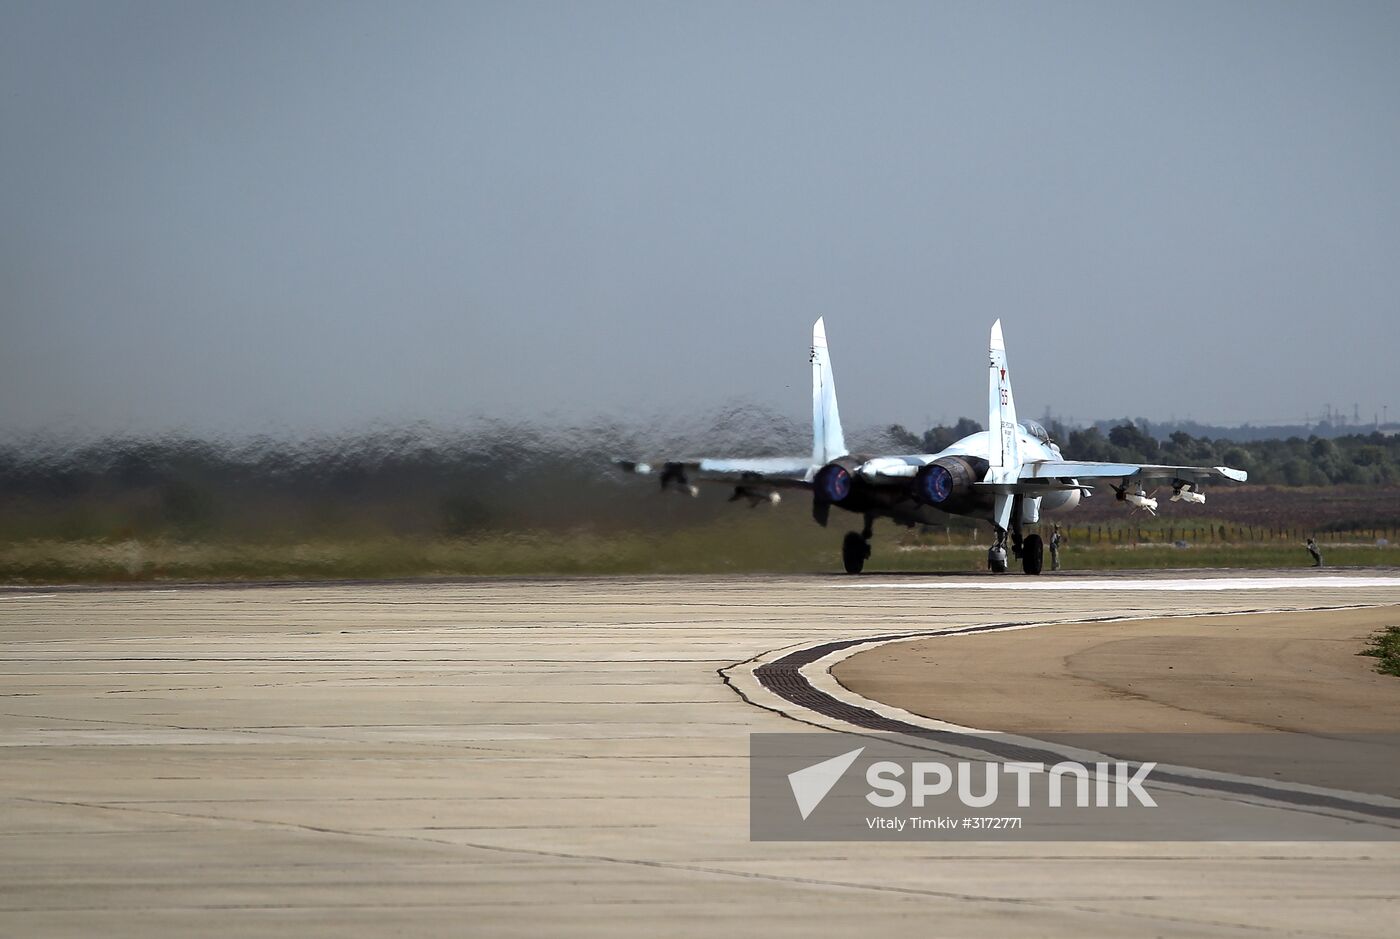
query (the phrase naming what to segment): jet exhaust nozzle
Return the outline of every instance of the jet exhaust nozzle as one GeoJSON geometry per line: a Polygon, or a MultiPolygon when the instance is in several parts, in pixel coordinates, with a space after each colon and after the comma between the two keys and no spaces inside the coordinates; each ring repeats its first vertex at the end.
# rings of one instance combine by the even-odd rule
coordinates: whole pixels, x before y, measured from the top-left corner
{"type": "Polygon", "coordinates": [[[820,469],[813,480],[813,492],[815,501],[831,504],[839,504],[849,497],[853,482],[850,470],[839,463],[830,463],[820,469]]]}
{"type": "Polygon", "coordinates": [[[943,506],[964,500],[972,494],[974,484],[986,470],[985,461],[976,461],[984,464],[979,470],[970,460],[960,457],[944,457],[924,466],[915,477],[913,488],[915,498],[926,505],[943,506]]]}

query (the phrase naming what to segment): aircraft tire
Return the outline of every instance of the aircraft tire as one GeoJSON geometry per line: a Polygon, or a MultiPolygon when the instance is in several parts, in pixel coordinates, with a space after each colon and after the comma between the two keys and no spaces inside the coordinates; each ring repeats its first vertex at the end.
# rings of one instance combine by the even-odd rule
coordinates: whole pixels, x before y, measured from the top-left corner
{"type": "Polygon", "coordinates": [[[1044,547],[1043,540],[1039,534],[1032,534],[1023,540],[1022,561],[1024,573],[1032,575],[1039,575],[1043,569],[1044,547]]]}
{"type": "Polygon", "coordinates": [[[857,532],[847,532],[842,544],[842,560],[845,571],[849,574],[859,574],[863,569],[865,561],[869,554],[869,548],[864,539],[857,532]]]}

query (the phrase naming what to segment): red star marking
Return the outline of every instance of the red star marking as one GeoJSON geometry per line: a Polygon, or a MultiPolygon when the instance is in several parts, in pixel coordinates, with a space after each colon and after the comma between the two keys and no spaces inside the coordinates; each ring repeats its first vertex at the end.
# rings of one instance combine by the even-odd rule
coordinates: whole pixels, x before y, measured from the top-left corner
{"type": "Polygon", "coordinates": [[[1002,369],[1000,369],[1001,380],[1004,381],[1006,377],[1006,371],[1003,367],[1002,369]]]}

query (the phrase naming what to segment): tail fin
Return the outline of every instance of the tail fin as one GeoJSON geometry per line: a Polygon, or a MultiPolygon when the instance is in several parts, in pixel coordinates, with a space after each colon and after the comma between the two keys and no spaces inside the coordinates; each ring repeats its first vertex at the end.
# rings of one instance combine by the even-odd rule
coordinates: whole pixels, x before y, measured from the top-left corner
{"type": "Polygon", "coordinates": [[[998,481],[1004,476],[1012,480],[1018,478],[1021,465],[1015,406],[1008,371],[1006,353],[1000,319],[992,325],[990,340],[989,415],[988,429],[990,436],[989,470],[988,479],[998,481]]]}
{"type": "Polygon", "coordinates": [[[813,413],[813,464],[825,464],[848,453],[839,416],[833,373],[826,339],[823,317],[814,323],[811,353],[813,413]]]}

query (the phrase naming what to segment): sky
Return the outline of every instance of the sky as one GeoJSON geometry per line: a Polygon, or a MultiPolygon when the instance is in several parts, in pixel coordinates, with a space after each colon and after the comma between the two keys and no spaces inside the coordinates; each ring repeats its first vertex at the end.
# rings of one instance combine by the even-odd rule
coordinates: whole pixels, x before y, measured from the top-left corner
{"type": "Polygon", "coordinates": [[[1400,417],[1400,55],[1400,5],[1389,3],[504,2],[500,3],[0,2],[0,432],[328,432],[403,421],[654,419],[751,402],[796,416],[808,413],[810,323],[825,316],[845,424],[869,426],[985,416],[985,349],[992,320],[1003,319],[1019,409],[1083,420],[1127,414],[1222,423],[1315,420],[1325,406],[1400,417]]]}

